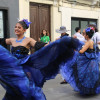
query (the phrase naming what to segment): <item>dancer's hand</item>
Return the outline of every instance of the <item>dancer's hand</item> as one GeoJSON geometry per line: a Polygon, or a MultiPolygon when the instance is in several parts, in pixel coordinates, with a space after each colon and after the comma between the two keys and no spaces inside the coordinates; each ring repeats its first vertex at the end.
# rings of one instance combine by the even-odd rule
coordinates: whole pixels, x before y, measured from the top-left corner
{"type": "Polygon", "coordinates": [[[48,42],[48,43],[44,45],[46,46],[50,43],[48,42]]]}
{"type": "Polygon", "coordinates": [[[96,43],[100,45],[100,42],[96,43]]]}
{"type": "Polygon", "coordinates": [[[55,39],[58,40],[62,38],[60,38],[55,39]]]}
{"type": "Polygon", "coordinates": [[[75,36],[72,37],[77,39],[77,36],[73,35],[75,36]]]}

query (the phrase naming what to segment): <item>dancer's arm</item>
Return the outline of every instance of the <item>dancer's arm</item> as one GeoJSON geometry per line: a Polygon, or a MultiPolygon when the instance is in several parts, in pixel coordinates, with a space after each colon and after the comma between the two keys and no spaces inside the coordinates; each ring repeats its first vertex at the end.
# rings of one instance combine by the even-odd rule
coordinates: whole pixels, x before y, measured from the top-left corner
{"type": "Polygon", "coordinates": [[[5,41],[7,45],[11,45],[13,43],[11,42],[13,38],[7,38],[9,39],[5,39],[5,41]]]}
{"type": "Polygon", "coordinates": [[[35,40],[31,38],[30,39],[30,45],[35,48],[35,52],[36,51],[47,45],[47,44],[48,43],[38,42],[35,40]]]}
{"type": "Polygon", "coordinates": [[[74,36],[72,37],[77,39],[77,36],[73,35],[74,36]]]}
{"type": "Polygon", "coordinates": [[[34,38],[29,38],[30,42],[30,46],[34,47],[36,43],[36,40],[32,39],[34,38]]]}
{"type": "Polygon", "coordinates": [[[11,45],[11,42],[12,38],[4,39],[6,38],[0,38],[0,44],[3,45],[1,44],[6,44],[11,45]]]}
{"type": "Polygon", "coordinates": [[[100,41],[98,43],[100,46],[100,41]]]}
{"type": "Polygon", "coordinates": [[[91,43],[87,42],[86,42],[82,49],[78,52],[81,53],[83,53],[88,49],[90,45],[89,44],[91,43]]]}

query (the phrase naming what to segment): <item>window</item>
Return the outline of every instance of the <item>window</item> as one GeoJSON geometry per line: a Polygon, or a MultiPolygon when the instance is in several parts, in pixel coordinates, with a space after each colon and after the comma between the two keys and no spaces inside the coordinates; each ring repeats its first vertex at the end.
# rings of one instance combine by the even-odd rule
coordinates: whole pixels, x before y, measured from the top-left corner
{"type": "Polygon", "coordinates": [[[71,34],[72,36],[75,32],[75,28],[78,27],[82,28],[81,29],[81,34],[84,28],[85,30],[87,28],[89,24],[94,23],[98,24],[97,23],[97,19],[93,19],[79,18],[72,18],[71,21],[71,34]]]}
{"type": "Polygon", "coordinates": [[[4,31],[3,18],[3,11],[0,11],[0,38],[4,38],[4,31]]]}
{"type": "MultiPolygon", "coordinates": [[[[8,32],[9,34],[8,29],[8,11],[4,9],[0,9],[0,38],[5,38],[9,37],[9,35],[8,32]]],[[[10,50],[10,47],[9,46],[5,47],[9,50],[10,50]]]]}
{"type": "Polygon", "coordinates": [[[6,34],[9,33],[8,30],[8,12],[9,11],[0,9],[0,38],[8,38],[6,37],[10,34],[6,34]]]}

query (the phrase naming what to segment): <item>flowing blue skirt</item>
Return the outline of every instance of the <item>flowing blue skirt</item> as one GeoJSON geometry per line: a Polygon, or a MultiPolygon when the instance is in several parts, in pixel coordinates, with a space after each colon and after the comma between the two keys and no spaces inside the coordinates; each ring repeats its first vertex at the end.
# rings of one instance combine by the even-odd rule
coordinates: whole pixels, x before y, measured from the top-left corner
{"type": "Polygon", "coordinates": [[[99,66],[98,57],[99,59],[98,54],[100,53],[96,53],[94,52],[90,53],[86,52],[82,54],[79,54],[76,50],[74,54],[74,55],[68,59],[67,59],[65,63],[63,63],[60,65],[61,69],[61,71],[60,69],[61,74],[68,83],[73,87],[75,91],[80,92],[82,94],[96,94],[100,93],[100,75],[99,66]]]}
{"type": "Polygon", "coordinates": [[[49,45],[44,47],[38,51],[33,54],[26,57],[22,59],[19,59],[19,60],[14,57],[6,49],[1,46],[0,47],[0,82],[2,86],[6,89],[6,94],[3,100],[44,100],[46,99],[45,96],[42,91],[41,86],[42,88],[45,81],[50,79],[55,78],[55,77],[59,71],[59,66],[61,63],[66,61],[66,60],[74,55],[74,50],[79,48],[81,46],[80,42],[76,39],[74,39],[70,37],[65,37],[61,39],[49,44],[49,45]],[[27,74],[26,74],[24,69],[26,69],[30,72],[31,76],[32,77],[27,77],[27,74]]]}
{"type": "Polygon", "coordinates": [[[49,44],[49,45],[44,47],[33,54],[23,59],[21,59],[21,62],[20,62],[22,66],[28,66],[33,67],[29,69],[32,76],[32,80],[34,80],[36,86],[43,87],[43,85],[45,81],[50,79],[54,79],[57,74],[58,74],[59,70],[59,66],[61,63],[66,61],[66,59],[67,59],[72,56],[73,56],[74,52],[74,50],[76,50],[80,48],[80,46],[81,48],[83,44],[82,43],[81,44],[79,40],[75,39],[66,36],[54,42],[49,44]]]}

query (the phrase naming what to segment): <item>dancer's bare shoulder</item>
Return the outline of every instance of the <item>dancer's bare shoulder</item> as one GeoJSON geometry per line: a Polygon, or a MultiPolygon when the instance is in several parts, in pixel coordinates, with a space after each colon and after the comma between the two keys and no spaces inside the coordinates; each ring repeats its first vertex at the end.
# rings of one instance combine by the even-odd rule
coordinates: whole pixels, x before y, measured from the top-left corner
{"type": "Polygon", "coordinates": [[[36,40],[32,38],[28,37],[26,37],[26,41],[29,42],[29,43],[33,48],[36,42],[36,40]]]}

